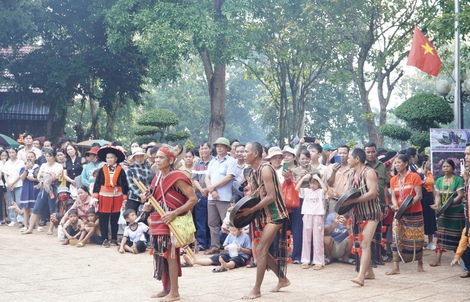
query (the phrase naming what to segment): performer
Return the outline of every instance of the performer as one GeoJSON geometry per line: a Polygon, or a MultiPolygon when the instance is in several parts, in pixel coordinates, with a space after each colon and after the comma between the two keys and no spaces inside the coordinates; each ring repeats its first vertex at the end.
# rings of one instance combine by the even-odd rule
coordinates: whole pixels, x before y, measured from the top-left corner
{"type": "Polygon", "coordinates": [[[423,265],[424,231],[424,223],[422,206],[421,202],[422,194],[422,180],[418,174],[409,170],[409,159],[407,155],[401,154],[395,159],[394,164],[397,174],[390,180],[390,188],[392,191],[392,205],[391,209],[396,212],[408,195],[413,195],[412,205],[402,216],[400,220],[394,219],[393,224],[393,235],[394,239],[392,243],[393,257],[393,270],[386,272],[386,275],[400,274],[399,263],[401,260],[406,263],[418,260],[418,272],[424,272],[423,265]]]}
{"type": "Polygon", "coordinates": [[[127,201],[128,185],[125,173],[119,163],[125,160],[125,155],[120,149],[110,146],[104,146],[98,150],[97,156],[107,163],[99,170],[94,184],[92,197],[95,208],[98,208],[99,216],[99,220],[103,247],[109,248],[111,243],[117,246],[118,221],[123,202],[127,201]],[[111,242],[108,237],[109,230],[108,225],[111,224],[111,242]]]}
{"type": "Polygon", "coordinates": [[[287,240],[286,236],[287,220],[288,214],[281,193],[281,187],[274,168],[269,163],[262,163],[263,148],[259,142],[249,142],[245,148],[245,163],[253,169],[252,182],[253,183],[252,192],[257,190],[261,200],[257,205],[251,208],[241,210],[239,215],[245,216],[260,210],[260,215],[257,222],[262,231],[262,235],[259,239],[259,243],[254,242],[253,245],[257,258],[257,272],[255,285],[251,291],[241,299],[255,299],[261,296],[261,287],[266,269],[269,268],[275,273],[278,278],[278,284],[270,291],[277,292],[282,288],[289,286],[291,282],[286,278],[287,255],[287,240]],[[269,247],[282,226],[281,237],[277,260],[269,253],[269,247]]]}
{"type": "Polygon", "coordinates": [[[438,227],[437,234],[438,235],[437,239],[436,258],[435,262],[430,263],[430,267],[440,266],[442,253],[443,253],[447,250],[455,250],[458,246],[460,239],[462,230],[465,226],[464,204],[462,202],[464,195],[464,181],[458,176],[454,175],[455,165],[454,161],[451,159],[447,159],[442,165],[442,171],[444,172],[444,176],[436,180],[434,193],[435,199],[434,205],[431,206],[435,211],[448,200],[453,200],[450,206],[437,220],[438,227]]]}
{"type": "MultiPolygon", "coordinates": [[[[172,147],[164,143],[157,152],[156,157],[156,164],[160,172],[155,177],[151,186],[155,198],[167,212],[165,215],[161,216],[157,212],[153,212],[150,216],[150,233],[152,236],[152,241],[154,260],[154,276],[157,280],[161,280],[163,284],[163,291],[151,296],[153,298],[161,298],[160,301],[175,301],[180,299],[178,287],[178,277],[182,275],[180,259],[180,249],[175,247],[171,241],[170,232],[168,225],[175,217],[184,215],[194,207],[197,201],[190,179],[180,170],[172,169],[176,159],[176,153],[172,147]]],[[[145,210],[150,212],[151,206],[146,206],[145,210]]]]}
{"type": "Polygon", "coordinates": [[[378,177],[376,172],[371,168],[365,167],[366,155],[365,151],[359,148],[355,148],[349,155],[348,163],[350,168],[356,170],[350,176],[350,188],[356,188],[360,190],[362,195],[355,199],[350,199],[344,202],[343,206],[353,203],[357,203],[353,209],[354,224],[360,224],[364,221],[366,221],[363,231],[363,238],[361,244],[362,253],[358,277],[351,281],[363,287],[365,279],[376,279],[370,262],[371,258],[371,242],[377,226],[382,214],[380,204],[378,198],[378,177]]]}

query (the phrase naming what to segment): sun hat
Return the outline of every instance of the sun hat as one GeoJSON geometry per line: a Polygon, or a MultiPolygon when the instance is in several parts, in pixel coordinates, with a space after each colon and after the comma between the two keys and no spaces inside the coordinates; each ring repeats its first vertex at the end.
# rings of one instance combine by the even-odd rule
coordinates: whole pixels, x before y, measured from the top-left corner
{"type": "Polygon", "coordinates": [[[106,162],[106,154],[110,153],[114,154],[117,158],[117,162],[115,163],[120,163],[124,161],[125,159],[125,154],[119,149],[113,146],[102,146],[98,151],[97,155],[100,160],[104,162],[106,162]]]}
{"type": "Polygon", "coordinates": [[[71,194],[71,193],[67,187],[63,186],[59,186],[57,190],[57,194],[64,193],[66,193],[71,194]]]}
{"type": "Polygon", "coordinates": [[[324,145],[323,146],[323,150],[326,151],[332,151],[337,150],[337,147],[335,147],[330,144],[326,144],[324,145]]]}
{"type": "Polygon", "coordinates": [[[223,145],[227,146],[229,151],[231,150],[231,148],[230,143],[228,139],[224,137],[219,137],[213,144],[213,146],[219,145],[223,145]]]}
{"type": "Polygon", "coordinates": [[[283,153],[287,152],[292,154],[295,158],[296,154],[296,153],[294,149],[288,146],[285,146],[282,151],[282,153],[283,153]]]}
{"type": "Polygon", "coordinates": [[[134,147],[134,151],[133,149],[131,156],[128,158],[131,159],[135,156],[140,155],[144,155],[144,159],[147,159],[148,158],[148,154],[144,152],[142,148],[139,147],[135,148],[134,147]]]}
{"type": "Polygon", "coordinates": [[[98,147],[93,147],[88,151],[84,153],[87,154],[92,154],[97,155],[98,152],[100,148],[98,147]]]}
{"type": "Polygon", "coordinates": [[[280,148],[278,147],[271,147],[268,151],[268,155],[264,158],[268,160],[275,156],[279,155],[283,155],[283,154],[280,148]]]}

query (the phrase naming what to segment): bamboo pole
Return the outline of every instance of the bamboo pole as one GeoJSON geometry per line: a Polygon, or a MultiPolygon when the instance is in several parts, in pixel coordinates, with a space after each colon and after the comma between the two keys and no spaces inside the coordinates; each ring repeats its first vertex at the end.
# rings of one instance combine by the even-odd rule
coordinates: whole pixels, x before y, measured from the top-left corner
{"type": "MultiPolygon", "coordinates": [[[[152,205],[156,210],[160,216],[162,216],[166,214],[165,210],[161,207],[157,200],[152,196],[150,196],[149,200],[152,205]]],[[[182,239],[178,231],[173,224],[171,221],[168,225],[173,234],[180,243],[185,244],[182,239]]],[[[133,177],[133,181],[144,194],[147,190],[147,189],[143,183],[134,178],[133,177]]],[[[194,260],[196,259],[196,256],[188,244],[184,248],[185,252],[194,260]]]]}

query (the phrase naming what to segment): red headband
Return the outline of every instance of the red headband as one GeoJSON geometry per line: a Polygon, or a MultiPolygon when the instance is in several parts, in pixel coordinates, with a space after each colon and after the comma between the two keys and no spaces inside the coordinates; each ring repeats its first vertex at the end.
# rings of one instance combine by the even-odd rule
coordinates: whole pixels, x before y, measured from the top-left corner
{"type": "Polygon", "coordinates": [[[158,150],[164,153],[175,161],[176,159],[176,157],[170,152],[165,148],[163,147],[159,148],[158,150]]]}

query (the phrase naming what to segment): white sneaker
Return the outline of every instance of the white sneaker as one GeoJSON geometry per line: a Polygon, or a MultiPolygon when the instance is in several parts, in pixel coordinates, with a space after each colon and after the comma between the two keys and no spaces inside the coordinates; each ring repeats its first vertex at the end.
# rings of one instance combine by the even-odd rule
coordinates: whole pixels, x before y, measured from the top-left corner
{"type": "Polygon", "coordinates": [[[27,229],[26,227],[22,227],[20,230],[21,233],[25,232],[27,229]]]}
{"type": "Polygon", "coordinates": [[[436,245],[433,243],[428,243],[426,247],[427,250],[431,250],[431,251],[436,249],[436,245]]]}
{"type": "Polygon", "coordinates": [[[12,227],[16,226],[17,223],[15,222],[11,222],[7,225],[10,227],[12,227]]]}

